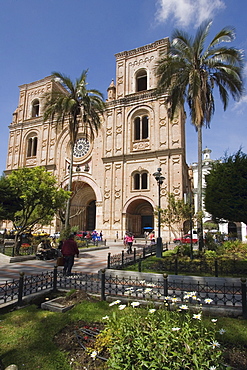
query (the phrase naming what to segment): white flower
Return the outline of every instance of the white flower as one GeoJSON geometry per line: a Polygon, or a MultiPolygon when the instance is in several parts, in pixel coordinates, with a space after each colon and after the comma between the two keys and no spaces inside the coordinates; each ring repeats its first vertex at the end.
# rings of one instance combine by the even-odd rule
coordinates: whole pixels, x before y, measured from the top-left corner
{"type": "Polygon", "coordinates": [[[147,288],[144,290],[144,294],[147,294],[153,291],[152,290],[151,288],[147,288]]]}
{"type": "Polygon", "coordinates": [[[207,304],[209,304],[213,302],[213,300],[209,298],[207,298],[203,301],[207,304]]]}
{"type": "Polygon", "coordinates": [[[211,319],[211,322],[216,323],[217,321],[217,319],[211,319]]]}
{"type": "Polygon", "coordinates": [[[145,280],[142,280],[138,282],[141,284],[145,284],[145,280]]]}
{"type": "Polygon", "coordinates": [[[155,309],[149,309],[150,314],[151,313],[153,313],[157,310],[155,309]]]}
{"type": "Polygon", "coordinates": [[[208,369],[211,370],[215,370],[218,369],[214,366],[212,366],[208,369]]]}
{"type": "Polygon", "coordinates": [[[221,346],[220,345],[220,344],[216,341],[212,341],[214,342],[210,343],[213,349],[214,349],[221,346]]]}
{"type": "Polygon", "coordinates": [[[108,305],[111,306],[121,303],[121,301],[119,300],[117,300],[113,302],[108,305]]]}
{"type": "Polygon", "coordinates": [[[199,320],[201,320],[201,313],[197,314],[193,314],[193,318],[199,320]]]}
{"type": "Polygon", "coordinates": [[[173,326],[172,331],[179,331],[181,329],[178,327],[174,327],[173,326]]]}
{"type": "Polygon", "coordinates": [[[222,335],[226,332],[226,330],[222,328],[219,330],[219,334],[222,335]]]}
{"type": "Polygon", "coordinates": [[[109,316],[105,315],[107,316],[102,317],[102,320],[108,320],[109,318],[109,316]]]}
{"type": "Polygon", "coordinates": [[[131,305],[132,307],[136,307],[140,305],[140,303],[138,302],[132,302],[131,305]]]}
{"type": "Polygon", "coordinates": [[[176,297],[172,297],[171,300],[173,303],[177,302],[178,299],[176,297]]]}
{"type": "Polygon", "coordinates": [[[95,360],[97,356],[97,351],[93,351],[91,354],[91,359],[92,357],[94,361],[95,360]]]}
{"type": "Polygon", "coordinates": [[[182,310],[187,310],[188,308],[188,306],[186,305],[182,305],[178,307],[182,310]]]}
{"type": "Polygon", "coordinates": [[[124,305],[119,305],[119,310],[122,310],[127,306],[123,304],[124,305]]]}

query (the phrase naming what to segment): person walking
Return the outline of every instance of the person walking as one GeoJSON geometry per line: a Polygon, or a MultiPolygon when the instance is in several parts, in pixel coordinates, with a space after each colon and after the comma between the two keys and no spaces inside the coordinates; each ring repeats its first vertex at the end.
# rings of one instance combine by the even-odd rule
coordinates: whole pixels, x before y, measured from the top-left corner
{"type": "Polygon", "coordinates": [[[71,234],[68,239],[63,242],[62,249],[61,251],[64,258],[64,264],[63,275],[66,276],[71,276],[71,271],[74,264],[74,257],[76,254],[78,258],[79,256],[79,250],[77,244],[74,240],[74,234],[71,234]]]}
{"type": "Polygon", "coordinates": [[[130,233],[127,233],[126,237],[125,238],[128,248],[127,251],[128,254],[132,253],[132,247],[134,239],[134,235],[130,233]]]}

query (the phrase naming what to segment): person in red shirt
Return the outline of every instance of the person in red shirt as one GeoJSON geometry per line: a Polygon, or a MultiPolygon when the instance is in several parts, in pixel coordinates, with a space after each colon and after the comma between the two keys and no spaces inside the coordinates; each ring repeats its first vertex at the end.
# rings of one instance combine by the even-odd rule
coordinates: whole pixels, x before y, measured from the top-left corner
{"type": "Polygon", "coordinates": [[[63,275],[66,276],[71,276],[71,271],[74,264],[74,257],[76,254],[78,258],[79,256],[79,250],[77,244],[74,240],[74,234],[71,234],[68,239],[64,241],[62,247],[61,251],[64,258],[64,264],[63,275]]]}

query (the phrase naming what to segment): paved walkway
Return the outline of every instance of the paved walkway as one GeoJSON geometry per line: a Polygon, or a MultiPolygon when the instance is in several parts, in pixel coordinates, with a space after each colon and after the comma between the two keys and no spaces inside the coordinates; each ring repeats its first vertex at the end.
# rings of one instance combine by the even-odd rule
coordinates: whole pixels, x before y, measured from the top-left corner
{"type": "MultiPolygon", "coordinates": [[[[121,240],[116,242],[108,242],[105,249],[90,251],[85,250],[81,252],[79,258],[75,258],[75,262],[72,271],[73,272],[96,273],[100,270],[107,267],[107,263],[108,253],[112,255],[121,253],[123,249],[123,244],[121,240]]],[[[20,272],[24,272],[26,276],[27,275],[36,275],[46,271],[53,270],[56,260],[30,260],[21,262],[11,263],[7,262],[5,258],[0,256],[0,284],[13,279],[18,279],[20,272]]],[[[137,248],[142,248],[145,244],[144,239],[133,246],[137,248]]],[[[62,269],[62,266],[57,268],[62,269]]]]}

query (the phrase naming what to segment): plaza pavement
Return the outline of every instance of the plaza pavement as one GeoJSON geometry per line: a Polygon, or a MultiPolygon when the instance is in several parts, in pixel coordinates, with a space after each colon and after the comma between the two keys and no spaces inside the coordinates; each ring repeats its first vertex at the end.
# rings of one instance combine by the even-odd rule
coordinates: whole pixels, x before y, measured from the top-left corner
{"type": "MultiPolygon", "coordinates": [[[[99,250],[84,250],[80,252],[79,258],[75,258],[75,262],[73,267],[72,272],[77,273],[81,272],[86,273],[96,273],[100,270],[107,267],[108,252],[112,254],[110,255],[120,254],[124,248],[122,240],[115,241],[110,241],[106,243],[106,248],[99,250]]],[[[6,257],[0,254],[0,284],[13,279],[18,279],[21,272],[24,272],[26,276],[29,275],[36,275],[52,270],[56,264],[56,260],[40,260],[34,259],[20,262],[10,263],[6,257]]],[[[145,244],[145,239],[141,240],[138,240],[134,247],[137,249],[143,248],[145,244]]],[[[62,269],[62,267],[58,267],[58,269],[62,269]]]]}

